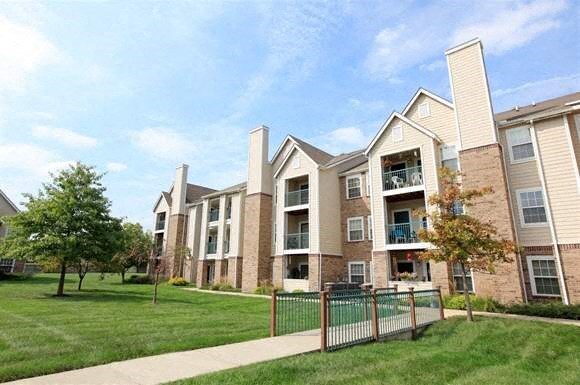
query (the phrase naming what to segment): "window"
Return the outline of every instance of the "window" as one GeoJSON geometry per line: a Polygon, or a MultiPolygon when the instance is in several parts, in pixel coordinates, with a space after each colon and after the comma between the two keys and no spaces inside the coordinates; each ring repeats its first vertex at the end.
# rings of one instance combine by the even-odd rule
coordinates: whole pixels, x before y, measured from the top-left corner
{"type": "Polygon", "coordinates": [[[399,142],[403,141],[403,130],[402,126],[394,126],[392,129],[392,134],[393,142],[399,142]]]}
{"type": "Polygon", "coordinates": [[[440,149],[441,153],[441,166],[449,169],[454,171],[458,171],[458,160],[456,146],[454,145],[442,145],[440,149]]]}
{"type": "Polygon", "coordinates": [[[528,269],[533,295],[540,296],[560,296],[560,291],[555,261],[552,256],[528,256],[527,263],[528,261],[528,269]]]}
{"type": "Polygon", "coordinates": [[[520,208],[520,219],[523,226],[527,226],[542,225],[547,223],[546,211],[544,205],[543,196],[541,188],[535,188],[537,189],[521,190],[517,191],[518,205],[520,208]]]}
{"type": "Polygon", "coordinates": [[[155,229],[156,231],[160,230],[164,230],[165,226],[166,213],[164,212],[162,212],[157,214],[156,224],[155,229]]]}
{"type": "Polygon", "coordinates": [[[419,105],[419,117],[422,118],[429,117],[430,115],[430,107],[428,102],[425,102],[419,105]]]}
{"type": "Polygon", "coordinates": [[[519,127],[510,129],[506,132],[508,144],[509,145],[511,162],[514,163],[526,161],[534,159],[534,151],[529,127],[519,127]]]}
{"type": "Polygon", "coordinates": [[[298,169],[300,166],[300,158],[298,154],[296,154],[293,158],[292,162],[292,166],[294,169],[298,169]]]}
{"type": "Polygon", "coordinates": [[[356,241],[360,241],[364,240],[364,230],[363,217],[359,217],[355,218],[350,218],[347,220],[348,242],[356,241]]]}
{"type": "Polygon", "coordinates": [[[356,175],[354,176],[348,176],[346,179],[347,198],[349,199],[353,198],[357,198],[362,196],[361,191],[361,177],[360,175],[356,175]]]}
{"type": "MultiPolygon", "coordinates": [[[[464,292],[463,280],[462,275],[462,269],[460,264],[453,264],[452,268],[454,284],[456,292],[464,292]]],[[[468,290],[472,294],[474,291],[474,287],[472,274],[471,270],[466,270],[466,274],[468,290]]]]}
{"type": "Polygon", "coordinates": [[[364,262],[349,262],[349,283],[354,283],[363,284],[365,281],[365,266],[364,262]]]}
{"type": "Polygon", "coordinates": [[[368,216],[367,219],[368,236],[368,240],[372,240],[373,238],[372,220],[372,216],[368,216]]]}
{"type": "Polygon", "coordinates": [[[580,139],[580,114],[578,114],[574,116],[576,129],[577,133],[577,137],[579,141],[580,139]]]}
{"type": "Polygon", "coordinates": [[[461,202],[459,201],[455,201],[453,205],[452,210],[454,215],[460,215],[464,214],[464,208],[461,202]]]}

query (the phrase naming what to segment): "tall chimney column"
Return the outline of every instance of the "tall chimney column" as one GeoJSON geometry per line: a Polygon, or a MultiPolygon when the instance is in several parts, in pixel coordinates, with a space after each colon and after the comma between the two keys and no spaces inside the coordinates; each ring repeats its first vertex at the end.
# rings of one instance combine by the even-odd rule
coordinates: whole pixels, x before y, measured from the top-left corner
{"type": "Polygon", "coordinates": [[[187,183],[188,165],[182,164],[176,168],[176,175],[171,196],[172,199],[168,221],[167,245],[165,259],[165,276],[170,277],[179,276],[183,277],[184,246],[186,245],[187,229],[186,197],[187,183]]]}
{"type": "Polygon", "coordinates": [[[271,260],[272,214],[272,167],[268,159],[269,129],[263,125],[249,132],[248,177],[244,211],[244,229],[242,275],[242,291],[251,293],[262,281],[271,279],[271,260]]]}

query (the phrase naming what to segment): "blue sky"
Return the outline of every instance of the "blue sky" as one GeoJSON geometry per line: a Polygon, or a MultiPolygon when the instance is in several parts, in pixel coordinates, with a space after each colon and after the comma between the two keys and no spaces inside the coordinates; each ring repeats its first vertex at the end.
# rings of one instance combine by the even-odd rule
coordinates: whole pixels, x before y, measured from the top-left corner
{"type": "Polygon", "coordinates": [[[23,192],[35,192],[49,173],[79,159],[107,173],[104,179],[115,214],[151,226],[152,206],[160,191],[170,186],[177,163],[190,164],[189,182],[220,188],[242,181],[246,174],[247,132],[261,123],[270,127],[272,152],[288,132],[336,153],[364,147],[392,110],[401,110],[420,85],[449,99],[450,94],[443,50],[478,35],[482,39],[495,111],[580,90],[580,3],[557,1],[426,2],[418,1],[177,2],[92,1],[88,2],[0,3],[0,188],[19,203],[23,192]]]}

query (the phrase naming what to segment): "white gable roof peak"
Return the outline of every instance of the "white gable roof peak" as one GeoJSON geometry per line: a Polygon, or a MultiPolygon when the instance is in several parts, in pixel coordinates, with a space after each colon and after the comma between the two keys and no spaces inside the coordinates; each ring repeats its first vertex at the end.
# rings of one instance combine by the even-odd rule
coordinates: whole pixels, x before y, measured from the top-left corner
{"type": "Polygon", "coordinates": [[[439,142],[441,142],[441,140],[436,134],[424,127],[413,121],[409,119],[403,115],[395,111],[393,111],[390,116],[375,136],[367,147],[365,151],[366,156],[385,132],[389,125],[396,117],[411,127],[439,142]]]}
{"type": "Polygon", "coordinates": [[[423,88],[419,88],[411,99],[405,107],[401,115],[406,115],[410,109],[421,95],[424,95],[439,102],[444,105],[454,110],[454,106],[452,103],[445,99],[423,88]]]}

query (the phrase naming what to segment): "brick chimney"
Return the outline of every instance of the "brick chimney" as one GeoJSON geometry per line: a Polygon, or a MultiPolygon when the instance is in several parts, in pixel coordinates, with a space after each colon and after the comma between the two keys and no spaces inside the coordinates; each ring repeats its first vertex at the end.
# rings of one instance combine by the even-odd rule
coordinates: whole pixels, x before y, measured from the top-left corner
{"type": "Polygon", "coordinates": [[[260,282],[271,278],[271,262],[272,216],[272,167],[268,159],[269,129],[263,125],[249,132],[248,172],[247,191],[245,204],[244,223],[242,290],[250,293],[260,282]]]}
{"type": "Polygon", "coordinates": [[[183,272],[182,249],[186,243],[187,229],[186,200],[188,165],[182,164],[176,168],[176,175],[171,196],[171,206],[168,221],[167,244],[165,258],[165,277],[179,276],[183,276],[183,272]]]}
{"type": "MultiPolygon", "coordinates": [[[[459,165],[463,174],[462,181],[464,189],[479,189],[491,185],[495,191],[478,201],[477,205],[467,208],[467,212],[483,221],[491,220],[498,229],[498,234],[503,238],[514,241],[516,237],[512,214],[511,203],[505,168],[503,149],[498,140],[497,128],[495,122],[485,66],[481,39],[474,39],[446,51],[447,61],[456,119],[458,139],[459,165]]],[[[474,273],[475,290],[480,296],[492,295],[501,302],[508,303],[523,300],[524,288],[521,273],[521,261],[514,255],[514,261],[498,266],[495,275],[474,273]]]]}

